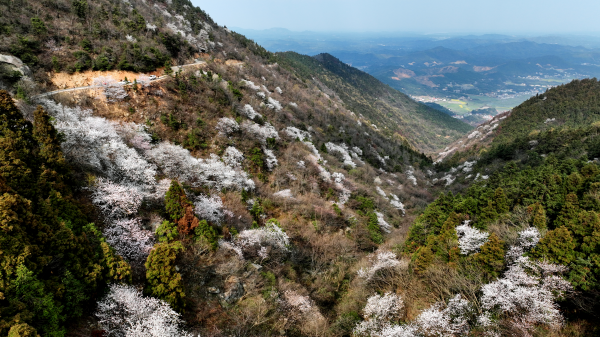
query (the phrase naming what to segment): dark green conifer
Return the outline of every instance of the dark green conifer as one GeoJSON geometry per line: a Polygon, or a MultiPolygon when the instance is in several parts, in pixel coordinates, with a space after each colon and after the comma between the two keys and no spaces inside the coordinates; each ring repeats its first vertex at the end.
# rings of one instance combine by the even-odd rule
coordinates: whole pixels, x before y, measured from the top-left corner
{"type": "Polygon", "coordinates": [[[176,180],[172,180],[170,187],[166,194],[165,198],[166,210],[169,215],[172,221],[176,221],[182,218],[185,214],[185,208],[189,203],[184,191],[180,184],[176,180]]]}
{"type": "Polygon", "coordinates": [[[575,260],[575,252],[574,250],[576,246],[572,234],[564,225],[560,227],[550,231],[542,238],[535,248],[530,254],[534,257],[547,259],[549,262],[554,263],[562,264],[567,266],[575,260]]]}
{"type": "Polygon", "coordinates": [[[499,187],[495,190],[494,197],[494,204],[496,211],[499,215],[507,213],[509,210],[509,201],[505,194],[503,188],[499,187]]]}
{"type": "Polygon", "coordinates": [[[502,242],[494,232],[489,237],[487,242],[483,245],[481,247],[479,252],[473,255],[473,259],[484,271],[489,280],[498,277],[504,266],[505,245],[503,241],[502,242]]]}

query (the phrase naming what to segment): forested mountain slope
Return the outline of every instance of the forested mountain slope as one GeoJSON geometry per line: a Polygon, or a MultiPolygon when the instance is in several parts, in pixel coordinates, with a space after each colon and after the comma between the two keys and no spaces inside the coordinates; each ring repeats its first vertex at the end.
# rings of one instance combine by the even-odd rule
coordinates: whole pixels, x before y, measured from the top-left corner
{"type": "Polygon", "coordinates": [[[374,258],[370,254],[380,246],[390,247],[397,243],[414,217],[433,199],[425,170],[432,165],[430,158],[414,149],[407,139],[346,108],[347,103],[329,95],[321,84],[304,80],[277,55],[271,54],[244,37],[214,23],[205,13],[186,2],[132,1],[70,1],[1,3],[14,17],[2,16],[3,52],[21,58],[30,69],[3,62],[1,85],[5,90],[0,115],[6,121],[0,127],[5,144],[0,169],[8,187],[3,190],[5,211],[1,247],[2,279],[0,285],[1,334],[15,336],[130,335],[137,331],[146,336],[229,335],[349,335],[361,319],[358,314],[372,291],[358,271],[374,258]],[[83,78],[95,87],[43,96],[38,94],[57,88],[57,77],[68,87],[70,78],[83,78]],[[144,72],[151,71],[162,78],[152,82],[144,72]],[[195,64],[174,72],[170,65],[195,64]]]}
{"type": "MultiPolygon", "coordinates": [[[[550,90],[540,97],[533,97],[510,113],[494,120],[474,133],[486,130],[493,134],[491,143],[482,137],[437,164],[439,171],[431,181],[447,189],[412,224],[402,251],[411,257],[412,268],[422,282],[429,284],[435,281],[435,270],[451,268],[453,279],[446,281],[452,292],[467,296],[470,303],[483,313],[490,311],[494,319],[480,327],[485,330],[492,329],[502,334],[523,335],[544,329],[560,335],[595,335],[597,331],[598,296],[600,269],[597,237],[600,226],[598,188],[600,184],[599,149],[600,136],[596,110],[598,82],[594,79],[574,82],[550,90]],[[474,283],[481,288],[481,293],[470,293],[474,283]],[[516,295],[524,292],[529,294],[527,298],[516,295]],[[553,285],[548,277],[561,282],[553,285]]],[[[461,314],[471,325],[469,315],[461,314]]]]}
{"type": "Polygon", "coordinates": [[[446,130],[429,111],[324,54],[318,59],[291,54],[271,54],[246,38],[214,23],[205,13],[184,1],[58,1],[44,2],[25,1],[0,4],[17,14],[2,17],[4,52],[23,58],[32,74],[5,63],[0,96],[0,168],[2,179],[0,255],[0,334],[12,336],[344,336],[521,335],[591,335],[597,286],[597,187],[600,171],[595,162],[588,162],[599,134],[595,125],[529,134],[500,146],[482,147],[438,164],[414,149],[415,135],[428,139],[427,148],[437,148],[437,130],[446,130]],[[88,76],[96,87],[44,96],[36,94],[56,87],[56,76],[88,76]],[[151,70],[162,78],[151,82],[145,73],[151,70]],[[116,83],[125,69],[131,82],[116,83]],[[195,64],[173,72],[172,64],[195,64]]]}
{"type": "Polygon", "coordinates": [[[280,63],[288,66],[303,79],[315,81],[330,95],[334,95],[346,103],[347,108],[366,117],[371,120],[384,132],[391,134],[398,134],[410,141],[413,146],[421,151],[428,152],[439,150],[473,128],[469,125],[439,111],[414,101],[404,94],[382,83],[370,75],[345,64],[336,58],[328,54],[321,54],[311,57],[290,52],[276,54],[282,59],[280,63]]]}

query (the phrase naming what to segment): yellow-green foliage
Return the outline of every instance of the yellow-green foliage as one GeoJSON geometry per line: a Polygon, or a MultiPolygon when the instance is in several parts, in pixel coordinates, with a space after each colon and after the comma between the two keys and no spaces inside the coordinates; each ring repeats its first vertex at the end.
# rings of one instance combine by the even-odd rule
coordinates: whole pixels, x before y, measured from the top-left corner
{"type": "Polygon", "coordinates": [[[175,241],[171,243],[162,243],[156,244],[150,253],[145,264],[146,270],[146,283],[145,292],[149,295],[163,300],[170,304],[176,310],[182,311],[185,306],[185,296],[181,274],[177,271],[178,267],[176,265],[178,255],[185,249],[180,241],[175,241]]]}
{"type": "Polygon", "coordinates": [[[72,179],[66,169],[57,134],[50,123],[48,115],[39,107],[35,112],[35,125],[26,122],[7,92],[0,90],[0,232],[0,266],[0,292],[2,296],[0,303],[0,334],[7,335],[12,324],[20,324],[10,333],[26,335],[38,333],[44,336],[62,336],[64,332],[64,321],[81,316],[83,307],[88,305],[94,294],[98,294],[108,281],[129,281],[131,277],[129,266],[108,246],[94,226],[90,224],[72,195],[69,183],[72,179]]]}

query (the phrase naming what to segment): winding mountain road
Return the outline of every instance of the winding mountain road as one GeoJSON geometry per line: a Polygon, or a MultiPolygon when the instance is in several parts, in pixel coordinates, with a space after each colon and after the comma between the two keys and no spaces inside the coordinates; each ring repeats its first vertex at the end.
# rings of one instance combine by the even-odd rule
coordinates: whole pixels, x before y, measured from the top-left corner
{"type": "MultiPolygon", "coordinates": [[[[60,93],[75,91],[93,89],[97,88],[101,88],[103,86],[84,86],[80,87],[62,89],[48,92],[33,96],[34,99],[39,98],[50,96],[60,93]]],[[[179,66],[175,66],[171,67],[174,73],[178,72],[178,71],[187,67],[202,65],[207,63],[204,61],[199,61],[197,62],[183,65],[179,66]]],[[[153,82],[159,81],[169,77],[169,75],[164,75],[150,81],[153,82]]],[[[133,83],[126,83],[122,86],[130,85],[133,83]]]]}

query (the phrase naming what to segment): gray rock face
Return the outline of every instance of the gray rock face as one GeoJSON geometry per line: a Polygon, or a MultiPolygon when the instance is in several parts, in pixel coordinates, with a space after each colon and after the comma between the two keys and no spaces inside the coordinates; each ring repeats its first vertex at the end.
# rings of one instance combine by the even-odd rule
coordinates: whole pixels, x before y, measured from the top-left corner
{"type": "Polygon", "coordinates": [[[8,55],[4,55],[0,54],[0,63],[4,63],[9,65],[10,66],[15,70],[20,72],[23,76],[31,76],[31,72],[29,68],[18,58],[14,56],[8,55]]]}
{"type": "Polygon", "coordinates": [[[244,289],[243,284],[238,277],[234,276],[229,276],[225,282],[224,288],[224,292],[219,295],[222,301],[228,304],[235,303],[239,299],[246,293],[244,289]]]}

